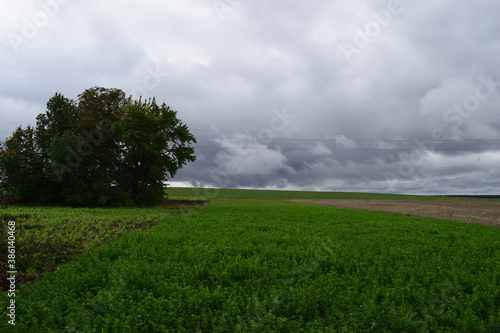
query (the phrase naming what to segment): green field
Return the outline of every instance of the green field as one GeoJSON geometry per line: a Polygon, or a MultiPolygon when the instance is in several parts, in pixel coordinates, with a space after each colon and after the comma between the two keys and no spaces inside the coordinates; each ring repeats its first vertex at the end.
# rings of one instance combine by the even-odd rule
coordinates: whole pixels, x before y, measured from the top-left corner
{"type": "MultiPolygon", "coordinates": [[[[69,262],[40,258],[32,262],[50,271],[58,264],[57,270],[46,274],[35,282],[22,284],[16,298],[16,327],[9,326],[5,314],[0,329],[22,332],[500,332],[500,228],[372,212],[349,210],[295,202],[289,199],[373,198],[403,199],[392,195],[370,194],[227,190],[211,191],[175,188],[169,191],[169,198],[211,199],[205,207],[179,212],[171,208],[132,209],[10,208],[0,214],[30,215],[19,219],[19,255],[26,269],[35,273],[23,251],[25,241],[44,243],[36,237],[81,240],[70,244],[87,244],[71,253],[69,262]],[[91,235],[101,235],[94,242],[91,235]],[[43,267],[44,259],[52,264],[43,267]]],[[[4,310],[8,300],[4,292],[1,299],[4,310]]]]}
{"type": "Polygon", "coordinates": [[[210,199],[214,198],[221,199],[262,199],[266,200],[273,199],[281,200],[300,199],[372,199],[403,200],[407,199],[432,200],[443,199],[443,197],[433,196],[419,196],[413,195],[391,194],[370,193],[350,192],[330,192],[308,191],[293,191],[271,190],[252,190],[230,189],[204,188],[172,188],[168,190],[169,198],[176,199],[176,198],[201,199],[210,199]]]}
{"type": "MultiPolygon", "coordinates": [[[[116,239],[120,236],[133,230],[148,228],[178,213],[178,210],[164,207],[151,208],[146,210],[134,208],[115,208],[101,209],[58,207],[12,207],[0,211],[0,221],[2,225],[0,236],[0,247],[3,251],[6,247],[7,236],[5,224],[10,221],[16,221],[16,265],[19,272],[18,281],[31,281],[39,278],[43,273],[53,271],[61,264],[103,243],[116,239]]],[[[2,255],[0,262],[2,284],[5,283],[6,275],[5,261],[6,255],[2,255]]]]}

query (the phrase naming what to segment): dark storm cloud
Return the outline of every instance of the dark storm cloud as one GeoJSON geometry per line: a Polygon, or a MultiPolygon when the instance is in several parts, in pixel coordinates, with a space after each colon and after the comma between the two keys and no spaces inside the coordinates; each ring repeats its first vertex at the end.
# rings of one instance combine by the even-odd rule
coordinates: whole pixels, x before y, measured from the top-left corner
{"type": "Polygon", "coordinates": [[[57,90],[72,98],[91,86],[118,87],[135,96],[155,97],[173,107],[199,140],[196,148],[198,160],[182,169],[173,181],[200,186],[244,187],[427,193],[497,193],[500,123],[498,108],[500,104],[500,70],[496,61],[500,48],[499,3],[489,0],[472,2],[443,0],[431,2],[402,1],[277,1],[269,2],[213,0],[197,0],[169,3],[150,0],[139,2],[42,0],[12,4],[2,18],[0,51],[3,74],[0,80],[0,133],[4,138],[21,122],[33,122],[37,114],[44,111],[45,103],[57,90]]]}

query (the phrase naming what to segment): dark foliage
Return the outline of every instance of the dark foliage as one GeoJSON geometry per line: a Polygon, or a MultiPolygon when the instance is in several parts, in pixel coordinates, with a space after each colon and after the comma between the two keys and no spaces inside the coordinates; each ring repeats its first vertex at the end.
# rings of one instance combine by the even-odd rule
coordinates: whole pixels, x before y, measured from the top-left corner
{"type": "Polygon", "coordinates": [[[0,190],[10,192],[19,197],[22,203],[81,206],[105,206],[131,204],[154,205],[163,199],[165,182],[187,163],[195,160],[193,145],[196,141],[186,125],[177,118],[177,113],[165,104],[159,105],[152,99],[146,101],[127,98],[122,90],[94,87],[82,92],[76,101],[57,93],[48,101],[46,113],[38,115],[36,127],[19,128],[0,147],[0,190]]]}

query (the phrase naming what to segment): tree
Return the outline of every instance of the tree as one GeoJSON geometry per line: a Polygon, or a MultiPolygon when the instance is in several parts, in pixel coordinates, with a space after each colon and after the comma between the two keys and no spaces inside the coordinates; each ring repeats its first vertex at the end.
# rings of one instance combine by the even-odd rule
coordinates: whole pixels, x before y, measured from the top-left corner
{"type": "Polygon", "coordinates": [[[36,136],[36,142],[40,151],[41,164],[45,166],[44,176],[50,179],[45,182],[44,195],[43,201],[50,203],[62,203],[67,204],[62,197],[64,191],[63,184],[67,187],[72,186],[67,177],[63,183],[63,174],[72,170],[68,166],[60,163],[68,154],[67,148],[71,146],[72,140],[67,138],[74,135],[77,131],[77,125],[79,120],[76,102],[70,99],[66,98],[60,93],[56,93],[47,103],[46,113],[38,115],[37,119],[36,136]]]}
{"type": "Polygon", "coordinates": [[[20,197],[22,202],[29,203],[34,202],[36,197],[43,193],[44,189],[44,179],[43,166],[40,160],[40,152],[36,144],[35,131],[30,125],[25,129],[18,127],[11,137],[4,144],[0,153],[0,169],[2,169],[4,180],[4,187],[8,190],[12,190],[20,197]]]}
{"type": "Polygon", "coordinates": [[[161,199],[166,178],[173,177],[180,168],[188,162],[195,160],[194,149],[190,146],[190,142],[196,142],[186,125],[177,118],[177,113],[165,104],[159,106],[154,99],[134,101],[129,99],[121,120],[115,128],[117,136],[121,138],[121,162],[118,174],[122,176],[120,182],[135,202],[141,203],[154,202],[161,199]]]}
{"type": "Polygon", "coordinates": [[[20,197],[23,202],[79,206],[95,206],[116,205],[131,202],[142,205],[156,204],[163,199],[165,182],[175,175],[180,168],[196,159],[192,145],[196,140],[187,127],[177,117],[177,113],[164,103],[159,106],[154,99],[144,101],[127,98],[122,90],[94,87],[82,92],[76,101],[66,98],[58,92],[48,101],[46,113],[38,115],[36,128],[18,128],[0,149],[0,174],[4,175],[3,185],[20,197]]]}

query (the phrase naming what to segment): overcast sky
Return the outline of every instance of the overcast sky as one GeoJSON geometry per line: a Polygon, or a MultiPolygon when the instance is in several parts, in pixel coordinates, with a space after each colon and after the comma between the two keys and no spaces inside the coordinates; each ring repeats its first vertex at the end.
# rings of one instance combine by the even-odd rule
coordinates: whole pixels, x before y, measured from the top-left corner
{"type": "Polygon", "coordinates": [[[8,137],[17,126],[34,124],[36,115],[45,111],[45,102],[58,91],[71,99],[92,86],[123,89],[128,95],[153,97],[177,110],[179,118],[189,126],[198,141],[196,148],[197,161],[186,166],[173,180],[173,184],[201,186],[436,194],[500,194],[500,2],[496,0],[424,0],[274,1],[226,0],[139,1],[2,0],[0,19],[0,141],[8,137]]]}

